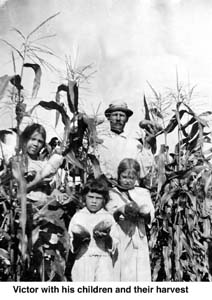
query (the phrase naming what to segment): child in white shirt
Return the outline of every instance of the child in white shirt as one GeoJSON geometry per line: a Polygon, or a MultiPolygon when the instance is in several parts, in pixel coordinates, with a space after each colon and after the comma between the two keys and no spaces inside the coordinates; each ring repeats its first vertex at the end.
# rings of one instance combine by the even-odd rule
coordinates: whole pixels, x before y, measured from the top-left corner
{"type": "Polygon", "coordinates": [[[140,168],[139,164],[135,159],[127,158],[121,161],[118,168],[118,186],[110,190],[110,199],[106,206],[106,208],[114,217],[117,222],[117,227],[118,231],[117,238],[119,240],[118,247],[118,258],[114,266],[114,275],[115,281],[135,281],[133,282],[142,281],[151,281],[151,274],[148,244],[145,227],[146,225],[150,225],[152,220],[154,217],[154,209],[149,191],[146,189],[136,186],[136,183],[140,176],[140,168]]]}
{"type": "Polygon", "coordinates": [[[104,209],[105,205],[109,198],[108,187],[104,179],[99,178],[89,180],[85,185],[82,194],[85,200],[86,206],[75,214],[71,220],[68,230],[71,238],[71,251],[77,255],[72,270],[72,281],[87,281],[93,282],[98,281],[113,281],[113,255],[115,254],[116,246],[116,242],[110,234],[110,230],[114,227],[115,223],[113,216],[104,209]]]}

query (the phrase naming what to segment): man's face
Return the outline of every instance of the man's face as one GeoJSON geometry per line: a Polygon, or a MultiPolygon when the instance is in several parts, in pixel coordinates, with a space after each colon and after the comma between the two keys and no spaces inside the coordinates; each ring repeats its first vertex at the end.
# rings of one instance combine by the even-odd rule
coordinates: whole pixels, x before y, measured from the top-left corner
{"type": "Polygon", "coordinates": [[[127,114],[121,111],[115,111],[111,113],[109,118],[111,130],[112,131],[118,134],[122,133],[124,129],[125,125],[128,120],[127,114]]]}

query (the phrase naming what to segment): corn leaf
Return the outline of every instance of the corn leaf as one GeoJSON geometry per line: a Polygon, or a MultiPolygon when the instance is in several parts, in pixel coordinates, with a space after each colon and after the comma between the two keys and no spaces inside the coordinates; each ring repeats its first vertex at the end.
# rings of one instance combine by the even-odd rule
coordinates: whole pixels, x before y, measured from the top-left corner
{"type": "Polygon", "coordinates": [[[39,90],[40,85],[41,75],[42,73],[41,68],[39,64],[26,63],[25,62],[24,67],[29,67],[33,69],[35,73],[35,77],[33,82],[32,97],[32,98],[36,98],[39,90]]]}
{"type": "Polygon", "coordinates": [[[58,87],[56,95],[57,99],[58,99],[59,94],[61,91],[65,91],[67,94],[67,100],[70,111],[74,114],[75,112],[74,101],[72,101],[72,98],[74,98],[72,88],[73,88],[70,82],[69,81],[69,86],[68,86],[64,84],[62,84],[59,86],[58,87]],[[72,97],[71,98],[70,92],[72,93],[72,97]]]}
{"type": "Polygon", "coordinates": [[[4,94],[10,81],[11,77],[12,76],[5,75],[3,76],[1,76],[0,79],[0,101],[4,96],[4,94]]]}
{"type": "MultiPolygon", "coordinates": [[[[55,100],[58,105],[60,105],[60,94],[58,90],[56,93],[55,100]]],[[[56,128],[59,120],[60,113],[58,112],[60,111],[56,111],[56,115],[55,126],[56,128]]]]}
{"type": "Polygon", "coordinates": [[[3,39],[0,39],[1,41],[5,43],[18,53],[18,55],[22,58],[20,59],[24,60],[24,58],[21,52],[15,47],[10,43],[7,41],[3,39]]]}
{"type": "Polygon", "coordinates": [[[83,166],[76,157],[73,151],[70,151],[66,156],[67,161],[71,163],[72,165],[81,169],[83,169],[83,166]]]}
{"type": "Polygon", "coordinates": [[[20,75],[15,75],[13,76],[12,76],[10,80],[11,84],[15,86],[17,89],[19,91],[24,88],[23,87],[21,84],[21,79],[20,75]]]}
{"type": "MultiPolygon", "coordinates": [[[[60,104],[60,93],[61,91],[65,91],[67,94],[67,98],[69,97],[68,93],[69,94],[68,86],[64,84],[62,84],[58,86],[56,93],[55,100],[57,104],[60,104]]],[[[59,113],[60,112],[56,111],[56,116],[55,127],[57,126],[59,119],[59,113]]]]}
{"type": "Polygon", "coordinates": [[[62,121],[65,126],[67,126],[69,124],[70,120],[64,108],[64,107],[53,101],[48,101],[50,102],[44,101],[40,101],[36,106],[38,105],[48,110],[56,110],[60,113],[62,117],[62,121]]]}
{"type": "Polygon", "coordinates": [[[29,37],[35,33],[37,31],[48,22],[55,17],[61,13],[59,12],[51,16],[46,19],[40,24],[32,31],[28,34],[27,39],[29,39],[29,37]]]}
{"type": "Polygon", "coordinates": [[[155,107],[153,109],[152,107],[149,111],[156,116],[162,119],[163,119],[163,117],[159,110],[155,107]]]}
{"type": "Polygon", "coordinates": [[[74,114],[78,112],[78,87],[76,81],[72,81],[68,80],[68,96],[67,98],[69,107],[71,112],[74,114]]]}
{"type": "Polygon", "coordinates": [[[99,177],[102,173],[99,162],[95,155],[91,154],[88,154],[88,156],[92,164],[92,167],[94,175],[95,178],[99,177]]]}
{"type": "Polygon", "coordinates": [[[196,119],[199,123],[200,124],[204,127],[208,126],[207,121],[206,121],[195,114],[195,113],[188,105],[184,103],[184,104],[187,108],[188,109],[188,113],[196,118],[196,119]]]}
{"type": "Polygon", "coordinates": [[[164,246],[163,249],[164,264],[164,268],[166,273],[166,279],[167,281],[171,281],[172,268],[171,255],[171,248],[168,246],[164,246]]]}
{"type": "Polygon", "coordinates": [[[12,58],[13,66],[14,74],[16,74],[16,65],[15,60],[14,53],[12,50],[12,58]]]}
{"type": "Polygon", "coordinates": [[[188,134],[185,130],[188,126],[193,124],[193,123],[197,122],[196,118],[193,116],[190,120],[183,125],[181,125],[181,129],[185,137],[189,136],[188,135],[188,134]]]}
{"type": "Polygon", "coordinates": [[[68,92],[68,86],[64,84],[60,84],[62,85],[59,85],[57,89],[57,93],[60,93],[58,92],[62,91],[68,92]]]}
{"type": "Polygon", "coordinates": [[[26,259],[27,243],[26,237],[25,234],[27,215],[26,208],[26,182],[24,178],[24,176],[22,162],[14,158],[12,161],[12,173],[18,184],[18,191],[17,196],[21,204],[21,213],[19,219],[21,227],[21,237],[20,241],[21,245],[21,250],[22,256],[24,260],[26,259]]]}
{"type": "Polygon", "coordinates": [[[4,250],[6,249],[0,248],[0,258],[9,260],[9,255],[8,251],[4,250]]]}
{"type": "Polygon", "coordinates": [[[191,131],[188,138],[189,138],[188,145],[188,149],[190,152],[194,150],[198,143],[199,138],[201,129],[198,123],[199,122],[195,122],[192,127],[191,131]]]}
{"type": "Polygon", "coordinates": [[[199,116],[199,117],[203,117],[212,115],[212,111],[208,111],[201,113],[199,116]]]}
{"type": "Polygon", "coordinates": [[[37,42],[37,41],[49,38],[55,37],[57,35],[55,34],[49,34],[51,35],[47,35],[34,39],[36,40],[31,40],[31,43],[37,42]]]}
{"type": "MultiPolygon", "coordinates": [[[[169,133],[173,131],[175,129],[178,124],[178,119],[176,114],[174,114],[168,124],[164,130],[164,132],[169,133]]],[[[179,113],[179,119],[181,119],[186,112],[187,114],[187,111],[185,110],[181,110],[179,113]]]]}
{"type": "Polygon", "coordinates": [[[104,143],[103,142],[103,140],[99,138],[98,138],[97,134],[96,125],[97,122],[95,116],[94,118],[90,117],[89,117],[85,114],[83,114],[83,120],[85,124],[86,124],[88,128],[89,140],[89,144],[94,147],[98,144],[104,143]]]}
{"type": "Polygon", "coordinates": [[[160,93],[159,95],[156,91],[148,81],[147,82],[147,83],[151,89],[154,94],[157,101],[160,101],[161,97],[160,98],[160,93]]]}
{"type": "Polygon", "coordinates": [[[20,30],[16,28],[12,28],[12,30],[18,33],[23,39],[24,40],[25,40],[25,36],[23,34],[20,30]]]}
{"type": "Polygon", "coordinates": [[[144,103],[145,113],[145,118],[146,120],[150,120],[150,115],[147,103],[145,95],[144,95],[143,99],[144,103]]]}
{"type": "Polygon", "coordinates": [[[163,267],[162,256],[159,258],[158,258],[154,267],[152,277],[152,281],[157,281],[158,279],[159,272],[160,272],[163,267]]]}

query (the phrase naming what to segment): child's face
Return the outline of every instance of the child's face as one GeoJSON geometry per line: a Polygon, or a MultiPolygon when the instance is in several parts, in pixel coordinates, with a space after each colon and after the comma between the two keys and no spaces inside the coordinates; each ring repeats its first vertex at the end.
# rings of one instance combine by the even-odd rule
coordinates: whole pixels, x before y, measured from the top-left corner
{"type": "Polygon", "coordinates": [[[133,188],[135,185],[137,178],[136,174],[130,170],[126,170],[120,174],[119,179],[119,184],[123,187],[127,189],[133,188]]]}
{"type": "Polygon", "coordinates": [[[88,194],[86,196],[86,206],[88,210],[92,213],[95,213],[101,209],[104,205],[104,199],[102,195],[98,193],[92,192],[88,192],[88,194]]]}
{"type": "Polygon", "coordinates": [[[44,144],[44,140],[42,136],[39,132],[35,131],[31,136],[30,138],[26,144],[26,150],[29,156],[33,158],[35,158],[39,153],[44,144]]]}

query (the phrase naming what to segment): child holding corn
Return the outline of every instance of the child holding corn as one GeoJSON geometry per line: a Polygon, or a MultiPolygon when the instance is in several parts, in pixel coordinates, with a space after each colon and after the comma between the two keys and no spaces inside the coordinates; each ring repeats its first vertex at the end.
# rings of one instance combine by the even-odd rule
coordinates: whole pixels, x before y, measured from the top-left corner
{"type": "Polygon", "coordinates": [[[154,210],[149,191],[146,189],[136,186],[136,182],[139,178],[140,174],[140,168],[139,164],[135,159],[127,158],[121,161],[118,167],[118,186],[110,190],[110,199],[106,206],[106,208],[114,217],[117,223],[118,233],[118,258],[114,265],[115,281],[151,281],[151,275],[149,253],[148,244],[145,227],[146,225],[150,225],[154,215],[154,210]]]}
{"type": "Polygon", "coordinates": [[[76,253],[76,258],[72,270],[72,281],[87,281],[93,282],[98,281],[113,281],[113,258],[116,248],[116,241],[110,233],[115,224],[114,218],[104,208],[108,200],[109,193],[106,181],[100,178],[88,180],[83,189],[82,194],[85,203],[85,207],[76,213],[71,220],[68,230],[71,238],[71,249],[73,253],[76,253]]]}

